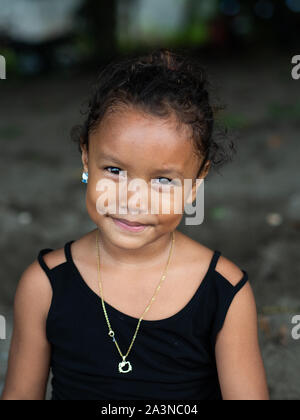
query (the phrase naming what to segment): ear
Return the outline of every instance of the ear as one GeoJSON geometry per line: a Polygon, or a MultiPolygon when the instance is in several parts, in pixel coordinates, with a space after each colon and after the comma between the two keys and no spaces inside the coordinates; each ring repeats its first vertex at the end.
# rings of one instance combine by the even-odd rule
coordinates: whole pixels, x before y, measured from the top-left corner
{"type": "Polygon", "coordinates": [[[196,178],[193,183],[193,186],[186,201],[188,203],[192,204],[196,198],[198,189],[202,184],[207,175],[208,174],[211,163],[211,161],[207,161],[200,175],[199,172],[196,178]]]}
{"type": "Polygon", "coordinates": [[[87,149],[86,144],[81,143],[80,146],[82,153],[82,157],[81,155],[82,162],[84,169],[85,172],[88,172],[88,153],[87,149]]]}

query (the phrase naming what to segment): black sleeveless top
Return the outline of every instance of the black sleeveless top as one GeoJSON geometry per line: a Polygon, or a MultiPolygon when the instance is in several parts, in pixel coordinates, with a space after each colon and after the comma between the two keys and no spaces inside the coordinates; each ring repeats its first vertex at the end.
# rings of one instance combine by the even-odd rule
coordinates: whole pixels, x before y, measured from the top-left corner
{"type": "MultiPolygon", "coordinates": [[[[64,245],[66,261],[51,269],[47,266],[42,256],[52,248],[42,249],[38,255],[38,261],[48,277],[52,287],[53,295],[46,323],[46,336],[51,345],[52,400],[208,400],[217,400],[222,399],[218,377],[214,349],[217,334],[222,327],[228,309],[235,295],[248,280],[247,272],[243,270],[243,278],[234,286],[214,269],[221,252],[215,250],[206,274],[192,298],[181,310],[172,316],[159,320],[142,320],[134,343],[126,359],[132,364],[132,370],[127,373],[119,372],[118,366],[122,360],[115,344],[109,336],[101,299],[84,281],[72,258],[71,249],[72,240],[64,245]]],[[[138,319],[125,314],[105,302],[107,314],[122,354],[126,354],[136,329],[138,319]]],[[[123,369],[127,370],[128,364],[123,369]]]]}

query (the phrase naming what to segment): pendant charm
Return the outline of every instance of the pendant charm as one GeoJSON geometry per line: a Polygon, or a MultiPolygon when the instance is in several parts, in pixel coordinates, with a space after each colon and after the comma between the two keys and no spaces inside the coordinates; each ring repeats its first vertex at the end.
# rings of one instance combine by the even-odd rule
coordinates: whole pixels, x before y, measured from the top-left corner
{"type": "Polygon", "coordinates": [[[119,372],[122,373],[127,373],[131,371],[132,371],[132,367],[129,361],[125,361],[125,357],[123,357],[123,361],[119,363],[119,372]],[[127,370],[123,370],[123,369],[125,365],[129,365],[128,366],[127,370]]]}

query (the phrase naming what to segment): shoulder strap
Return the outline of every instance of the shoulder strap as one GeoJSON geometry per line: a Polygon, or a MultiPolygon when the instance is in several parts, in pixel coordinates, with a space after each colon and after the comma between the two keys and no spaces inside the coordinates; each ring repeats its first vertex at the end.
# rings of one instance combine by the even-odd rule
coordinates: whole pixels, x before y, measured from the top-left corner
{"type": "Polygon", "coordinates": [[[53,250],[53,249],[50,248],[46,248],[39,251],[38,258],[37,258],[40,265],[48,276],[49,277],[51,271],[47,265],[46,264],[44,260],[43,255],[44,255],[49,252],[53,250]]]}
{"type": "MultiPolygon", "coordinates": [[[[49,276],[51,270],[46,264],[43,257],[45,254],[53,250],[52,248],[45,248],[41,250],[40,251],[37,258],[39,262],[39,263],[47,275],[49,276]]],[[[75,241],[74,240],[70,240],[72,241],[67,242],[64,247],[65,256],[67,261],[72,261],[72,257],[70,247],[71,243],[75,241]]]]}
{"type": "Polygon", "coordinates": [[[238,292],[248,280],[248,273],[244,270],[242,268],[243,276],[241,279],[234,287],[235,292],[238,292]]]}
{"type": "Polygon", "coordinates": [[[211,261],[209,269],[212,270],[214,270],[216,266],[218,260],[221,254],[222,253],[218,250],[215,250],[212,258],[211,261]]]}
{"type": "Polygon", "coordinates": [[[246,271],[242,269],[243,275],[239,282],[234,286],[224,277],[222,275],[218,276],[219,280],[223,279],[223,281],[217,281],[214,283],[215,287],[215,302],[213,306],[214,308],[213,319],[211,333],[211,342],[214,348],[216,342],[216,338],[218,333],[222,327],[224,323],[227,313],[232,301],[237,293],[245,284],[248,280],[248,275],[246,271]]]}
{"type": "Polygon", "coordinates": [[[72,241],[69,241],[65,244],[64,249],[66,259],[68,262],[72,262],[71,245],[74,241],[75,240],[70,240],[72,241]]]}

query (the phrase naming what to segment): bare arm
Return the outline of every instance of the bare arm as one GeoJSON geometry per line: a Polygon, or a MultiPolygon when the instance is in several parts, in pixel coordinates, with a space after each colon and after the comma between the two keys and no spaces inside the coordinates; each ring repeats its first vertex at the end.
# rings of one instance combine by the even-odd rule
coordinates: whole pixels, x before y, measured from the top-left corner
{"type": "Polygon", "coordinates": [[[45,396],[49,372],[50,350],[50,345],[46,337],[45,325],[47,315],[50,305],[52,294],[51,286],[47,277],[41,268],[38,262],[34,261],[23,273],[20,279],[16,292],[14,302],[14,323],[5,384],[1,400],[44,400],[45,396]]]}
{"type": "MultiPolygon", "coordinates": [[[[252,289],[248,281],[236,294],[228,310],[223,327],[220,331],[217,337],[215,349],[216,359],[220,385],[223,399],[226,400],[269,400],[269,396],[265,372],[258,342],[257,315],[255,300],[252,289]]],[[[241,270],[227,259],[223,258],[220,262],[218,271],[234,285],[241,279],[243,274],[241,270]]]]}

